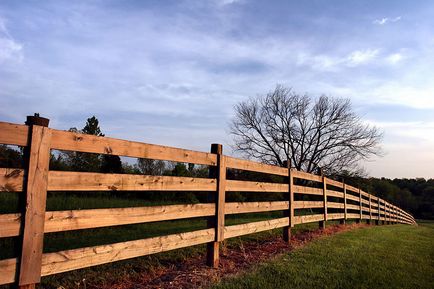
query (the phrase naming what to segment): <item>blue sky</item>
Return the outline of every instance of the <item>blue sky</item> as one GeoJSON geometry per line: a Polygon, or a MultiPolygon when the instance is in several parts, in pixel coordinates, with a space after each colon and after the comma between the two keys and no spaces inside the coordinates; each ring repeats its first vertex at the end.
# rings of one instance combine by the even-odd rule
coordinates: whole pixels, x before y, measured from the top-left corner
{"type": "Polygon", "coordinates": [[[350,98],[356,111],[368,122],[381,128],[385,134],[383,145],[385,156],[365,163],[366,170],[373,176],[400,177],[434,177],[434,1],[254,1],[250,0],[178,1],[10,1],[0,0],[0,121],[23,123],[26,115],[36,112],[51,119],[50,127],[61,129],[83,126],[86,118],[94,114],[99,118],[104,133],[109,136],[207,151],[212,142],[224,143],[226,152],[230,153],[231,138],[227,128],[237,102],[271,90],[279,83],[312,96],[327,95],[350,98]]]}

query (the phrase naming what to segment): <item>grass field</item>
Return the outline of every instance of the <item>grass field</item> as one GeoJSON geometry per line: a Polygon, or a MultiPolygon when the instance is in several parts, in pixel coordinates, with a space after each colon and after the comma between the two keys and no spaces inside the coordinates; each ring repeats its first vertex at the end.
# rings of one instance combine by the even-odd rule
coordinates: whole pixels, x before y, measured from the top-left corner
{"type": "Polygon", "coordinates": [[[212,289],[258,288],[262,289],[273,288],[372,288],[407,288],[411,289],[422,288],[434,288],[434,222],[425,222],[421,221],[419,226],[398,225],[388,226],[376,226],[354,230],[327,237],[320,238],[301,248],[259,266],[252,271],[225,280],[212,289]]]}

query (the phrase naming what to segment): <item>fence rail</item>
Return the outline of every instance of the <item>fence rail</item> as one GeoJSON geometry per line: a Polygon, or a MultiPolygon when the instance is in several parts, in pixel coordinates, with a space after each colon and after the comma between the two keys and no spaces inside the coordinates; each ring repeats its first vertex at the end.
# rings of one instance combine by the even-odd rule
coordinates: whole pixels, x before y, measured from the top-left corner
{"type": "Polygon", "coordinates": [[[264,164],[223,155],[221,145],[213,145],[209,153],[57,130],[48,128],[48,120],[36,117],[29,117],[26,125],[0,122],[0,144],[15,145],[25,148],[25,169],[0,168],[0,190],[22,194],[26,200],[26,207],[22,213],[0,214],[0,238],[19,236],[22,240],[21,255],[17,258],[0,260],[0,284],[16,283],[22,288],[33,288],[42,276],[73,270],[200,244],[207,244],[207,263],[217,267],[219,259],[219,244],[225,239],[283,227],[283,238],[289,242],[292,227],[298,224],[317,222],[325,228],[326,221],[337,220],[344,222],[351,219],[358,221],[417,224],[410,214],[388,202],[347,184],[319,175],[315,175],[287,168],[264,164]],[[208,165],[210,169],[210,178],[204,178],[56,171],[49,170],[50,150],[71,151],[114,155],[208,165]],[[191,218],[208,217],[208,229],[137,240],[49,253],[43,253],[43,236],[47,233],[191,218]],[[124,208],[46,211],[47,191],[198,191],[209,192],[213,203],[207,203],[124,208]],[[285,193],[285,201],[237,202],[225,202],[225,192],[238,192],[285,193]],[[263,212],[283,211],[283,218],[226,226],[224,219],[225,215],[263,212]],[[235,169],[279,176],[284,176],[284,183],[277,183],[233,180],[225,178],[227,169],[235,169]],[[306,209],[314,209],[322,213],[304,214],[306,209]],[[316,199],[305,200],[310,196],[316,199]]]}

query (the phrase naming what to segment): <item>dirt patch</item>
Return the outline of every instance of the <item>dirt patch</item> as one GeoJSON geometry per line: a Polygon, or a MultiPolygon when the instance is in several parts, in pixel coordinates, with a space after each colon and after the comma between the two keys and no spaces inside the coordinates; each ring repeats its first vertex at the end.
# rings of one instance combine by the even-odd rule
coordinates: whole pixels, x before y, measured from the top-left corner
{"type": "Polygon", "coordinates": [[[304,245],[310,241],[321,236],[334,234],[339,232],[346,231],[356,228],[366,226],[362,224],[353,224],[349,225],[341,225],[329,226],[325,229],[320,229],[300,232],[292,236],[289,243],[284,242],[281,237],[275,237],[259,241],[242,242],[239,246],[233,247],[223,246],[220,253],[220,263],[218,268],[211,268],[205,265],[205,256],[201,256],[190,258],[181,263],[177,263],[169,264],[152,272],[143,272],[140,277],[128,280],[119,280],[114,283],[101,286],[88,284],[87,288],[112,289],[178,289],[182,288],[189,289],[207,287],[223,278],[240,273],[262,262],[270,259],[304,245]]]}

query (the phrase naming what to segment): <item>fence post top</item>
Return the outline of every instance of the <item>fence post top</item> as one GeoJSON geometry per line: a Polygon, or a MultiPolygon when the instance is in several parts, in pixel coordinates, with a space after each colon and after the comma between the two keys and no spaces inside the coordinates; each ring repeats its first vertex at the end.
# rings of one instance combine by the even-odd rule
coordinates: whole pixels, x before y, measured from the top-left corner
{"type": "Polygon", "coordinates": [[[213,143],[212,145],[211,143],[211,153],[218,154],[223,154],[223,148],[222,144],[213,143]]]}
{"type": "Polygon", "coordinates": [[[36,113],[32,116],[28,116],[27,115],[25,124],[30,126],[33,125],[37,125],[45,127],[48,127],[49,123],[49,119],[48,118],[40,117],[39,113],[36,113]]]}

